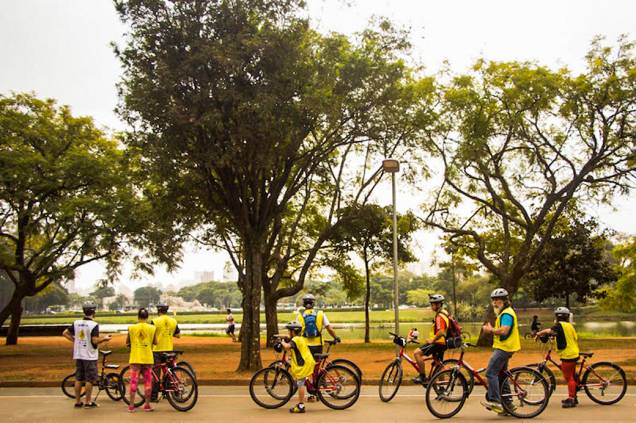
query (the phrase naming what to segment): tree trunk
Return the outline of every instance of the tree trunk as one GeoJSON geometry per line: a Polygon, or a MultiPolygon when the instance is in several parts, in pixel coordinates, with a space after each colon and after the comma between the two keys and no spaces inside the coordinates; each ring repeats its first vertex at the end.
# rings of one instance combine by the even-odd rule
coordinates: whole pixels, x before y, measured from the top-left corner
{"type": "Polygon", "coordinates": [[[263,269],[263,252],[260,244],[258,242],[246,246],[245,250],[246,256],[246,267],[245,278],[243,286],[243,320],[241,326],[241,356],[238,371],[252,371],[259,370],[262,366],[260,354],[260,315],[261,289],[263,269]]]}
{"type": "Polygon", "coordinates": [[[565,307],[569,309],[570,307],[570,295],[571,294],[567,293],[565,295],[565,307]]]}
{"type": "MultiPolygon", "coordinates": [[[[492,347],[494,337],[491,333],[485,334],[481,328],[480,333],[478,338],[477,345],[481,347],[492,347]]],[[[493,327],[495,322],[496,316],[492,304],[489,304],[486,311],[484,323],[489,322],[493,327]]]]}
{"type": "Polygon", "coordinates": [[[365,250],[364,257],[365,271],[366,281],[366,285],[364,305],[365,311],[365,332],[364,343],[370,343],[370,319],[369,314],[370,292],[370,279],[369,264],[366,251],[365,250]]]}
{"type": "Polygon", "coordinates": [[[22,305],[22,301],[20,300],[12,304],[11,317],[11,322],[7,334],[6,341],[6,345],[17,345],[19,330],[20,323],[23,310],[22,305]]]}
{"type": "Polygon", "coordinates": [[[264,292],[265,311],[266,325],[266,336],[267,334],[266,346],[269,347],[273,345],[273,336],[278,333],[277,304],[277,300],[272,293],[264,292]]]}

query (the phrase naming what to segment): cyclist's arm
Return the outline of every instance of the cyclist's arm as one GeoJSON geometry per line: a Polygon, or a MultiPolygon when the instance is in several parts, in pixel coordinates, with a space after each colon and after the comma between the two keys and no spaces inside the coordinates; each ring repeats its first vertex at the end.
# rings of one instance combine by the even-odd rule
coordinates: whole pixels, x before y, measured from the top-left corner
{"type": "Polygon", "coordinates": [[[68,328],[64,330],[62,336],[71,342],[74,342],[74,337],[70,332],[70,331],[68,328]]]}
{"type": "Polygon", "coordinates": [[[130,336],[128,333],[127,335],[125,344],[129,347],[131,346],[130,336]]]}
{"type": "Polygon", "coordinates": [[[436,325],[439,326],[439,323],[443,322],[444,323],[444,327],[443,328],[439,327],[437,328],[437,332],[434,337],[430,339],[430,343],[434,343],[439,339],[446,336],[447,332],[447,327],[444,320],[440,317],[441,321],[441,322],[437,321],[438,317],[436,317],[436,325]]]}
{"type": "Polygon", "coordinates": [[[283,338],[281,341],[281,343],[282,345],[285,350],[288,351],[293,348],[294,344],[293,345],[293,341],[286,342],[283,338]]]}
{"type": "Polygon", "coordinates": [[[557,334],[550,328],[548,328],[537,332],[535,335],[535,336],[539,337],[547,335],[553,335],[557,334]]]}
{"type": "Polygon", "coordinates": [[[182,337],[181,336],[180,327],[179,329],[178,324],[175,329],[175,333],[174,331],[173,337],[178,338],[182,337]]]}

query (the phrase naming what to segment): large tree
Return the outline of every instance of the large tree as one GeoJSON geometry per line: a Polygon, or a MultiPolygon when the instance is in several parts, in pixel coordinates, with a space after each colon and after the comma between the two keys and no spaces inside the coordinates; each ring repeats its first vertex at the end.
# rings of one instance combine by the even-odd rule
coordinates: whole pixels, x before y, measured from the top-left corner
{"type": "Polygon", "coordinates": [[[14,286],[11,300],[0,312],[0,326],[11,316],[6,344],[16,344],[22,311],[22,300],[26,297],[34,296],[55,282],[63,282],[71,278],[78,267],[97,260],[106,259],[112,272],[123,255],[122,235],[134,226],[132,207],[135,201],[126,176],[124,157],[116,142],[97,129],[89,117],[73,117],[68,107],[57,107],[53,100],[40,100],[28,94],[19,94],[7,97],[0,96],[0,269],[11,281],[14,286]]]}
{"type": "MultiPolygon", "coordinates": [[[[408,137],[408,132],[393,129],[408,116],[404,93],[411,84],[407,67],[397,54],[407,46],[402,35],[383,23],[379,31],[365,31],[355,43],[337,33],[325,37],[312,30],[299,13],[300,0],[258,1],[130,1],[115,1],[122,20],[130,27],[125,46],[116,51],[125,69],[121,88],[121,115],[134,129],[128,143],[143,155],[155,193],[160,191],[173,205],[173,227],[193,229],[207,225],[233,255],[243,299],[242,343],[239,370],[260,368],[259,313],[263,281],[270,266],[269,255],[276,244],[289,245],[276,233],[285,215],[292,224],[285,232],[285,239],[294,232],[293,223],[304,210],[305,198],[323,194],[308,187],[316,180],[336,176],[344,155],[356,146],[374,141],[382,145],[377,154],[392,154],[394,145],[408,137]]],[[[293,281],[292,291],[301,288],[309,268],[328,232],[320,230],[293,281]]],[[[326,210],[333,210],[326,225],[333,226],[344,195],[335,194],[327,200],[326,210]]],[[[374,167],[375,179],[381,173],[374,167]]],[[[286,267],[284,252],[281,267],[286,267]]]]}
{"type": "Polygon", "coordinates": [[[423,136],[443,163],[441,187],[425,218],[426,224],[446,232],[450,243],[478,260],[500,285],[514,293],[543,251],[557,223],[574,198],[589,199],[594,197],[608,202],[614,192],[626,192],[631,186],[636,168],[636,61],[632,43],[622,40],[613,48],[606,47],[597,39],[587,56],[587,70],[577,76],[564,69],[554,70],[531,63],[477,62],[472,73],[454,77],[443,90],[442,119],[434,126],[429,122],[423,129],[423,136]]]}

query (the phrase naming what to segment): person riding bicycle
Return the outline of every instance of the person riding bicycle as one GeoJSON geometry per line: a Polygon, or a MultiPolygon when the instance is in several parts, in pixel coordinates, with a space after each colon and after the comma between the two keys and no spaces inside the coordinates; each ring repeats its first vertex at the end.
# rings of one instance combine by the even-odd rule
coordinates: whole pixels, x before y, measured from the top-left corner
{"type": "Polygon", "coordinates": [[[498,288],[491,292],[491,300],[496,316],[495,326],[493,327],[488,321],[483,325],[482,330],[485,333],[494,335],[493,348],[493,352],[489,361],[486,373],[488,385],[486,400],[481,403],[486,408],[499,414],[506,414],[501,403],[500,386],[505,395],[511,392],[507,381],[502,384],[503,376],[502,372],[508,368],[508,363],[513,354],[521,349],[517,316],[509,301],[509,293],[503,288],[498,288]]]}
{"type": "Polygon", "coordinates": [[[575,407],[579,404],[576,395],[577,390],[576,369],[579,356],[578,336],[574,327],[570,322],[570,310],[565,307],[558,307],[555,311],[555,326],[537,332],[535,338],[547,335],[552,335],[556,337],[557,351],[561,360],[561,368],[564,378],[568,385],[568,398],[562,401],[562,408],[569,408],[575,407]]]}
{"type": "Polygon", "coordinates": [[[74,389],[76,401],[74,405],[77,408],[82,407],[81,398],[81,386],[85,383],[85,397],[84,408],[94,408],[98,406],[91,398],[93,385],[98,381],[98,367],[97,363],[99,354],[98,347],[101,344],[107,342],[111,339],[110,335],[99,337],[99,326],[94,320],[97,305],[91,303],[83,304],[83,311],[84,315],[83,319],[77,320],[69,327],[64,330],[62,336],[73,343],[73,358],[76,364],[75,381],[74,389]]]}
{"type": "Polygon", "coordinates": [[[444,296],[440,294],[429,295],[429,303],[432,310],[435,314],[429,334],[429,338],[424,343],[424,345],[414,352],[414,356],[420,368],[420,373],[417,377],[413,379],[413,383],[426,383],[425,366],[425,356],[432,356],[441,362],[443,359],[446,348],[446,336],[449,324],[448,312],[442,308],[445,300],[444,296]]]}
{"type": "Polygon", "coordinates": [[[309,348],[313,354],[320,354],[323,350],[323,343],[322,334],[323,328],[327,330],[334,340],[340,341],[332,327],[326,315],[323,311],[316,311],[314,308],[316,300],[312,294],[307,294],[302,298],[304,311],[298,315],[298,322],[302,328],[302,335],[306,338],[309,348]]]}
{"type": "Polygon", "coordinates": [[[298,388],[298,404],[290,409],[290,413],[305,413],[305,380],[313,373],[316,362],[312,353],[309,347],[307,338],[301,336],[303,328],[298,322],[291,322],[285,326],[289,331],[289,343],[283,339],[277,348],[281,348],[290,351],[291,360],[290,373],[295,380],[298,388]]]}
{"type": "Polygon", "coordinates": [[[180,338],[180,329],[176,320],[176,319],[167,315],[170,306],[164,303],[157,304],[158,317],[150,321],[150,324],[156,326],[156,334],[157,344],[153,346],[153,351],[171,351],[174,349],[173,342],[173,337],[180,338]]]}
{"type": "Polygon", "coordinates": [[[150,405],[152,390],[152,378],[151,371],[154,363],[153,350],[153,345],[157,345],[156,327],[147,322],[149,316],[148,309],[141,307],[138,312],[138,323],[129,326],[126,344],[130,349],[130,355],[129,359],[130,369],[130,402],[128,408],[129,412],[135,412],[135,398],[137,390],[139,372],[143,374],[145,397],[144,411],[154,411],[150,405]]]}

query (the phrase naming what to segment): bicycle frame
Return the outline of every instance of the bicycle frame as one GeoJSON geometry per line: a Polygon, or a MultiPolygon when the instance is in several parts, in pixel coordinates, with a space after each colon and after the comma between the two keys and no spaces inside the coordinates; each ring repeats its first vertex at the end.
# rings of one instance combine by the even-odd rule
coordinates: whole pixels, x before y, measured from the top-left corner
{"type": "MultiPolygon", "coordinates": [[[[587,360],[587,356],[583,355],[580,365],[578,366],[578,370],[575,376],[575,378],[577,385],[577,390],[585,386],[590,387],[605,387],[609,383],[590,366],[584,366],[587,360]],[[602,383],[590,384],[581,384],[580,382],[582,373],[584,369],[592,372],[596,376],[603,381],[602,383]]],[[[553,340],[551,340],[550,345],[547,351],[543,361],[539,363],[539,368],[546,366],[548,362],[552,363],[560,370],[562,371],[561,364],[554,360],[551,355],[553,347],[553,340]]]]}
{"type": "Polygon", "coordinates": [[[464,361],[465,348],[462,348],[458,361],[457,366],[462,367],[469,371],[475,379],[475,385],[487,387],[487,380],[481,377],[481,373],[483,373],[487,368],[474,369],[468,362],[464,361]]]}
{"type": "MultiPolygon", "coordinates": [[[[396,358],[401,362],[404,358],[416,371],[419,375],[421,372],[419,364],[406,353],[406,346],[401,346],[398,354],[396,358]]],[[[430,373],[428,377],[432,376],[433,369],[443,364],[435,356],[431,356],[429,357],[425,357],[423,361],[433,361],[436,366],[431,366],[430,373]]],[[[412,343],[416,343],[411,341],[410,341],[412,343]]]]}

